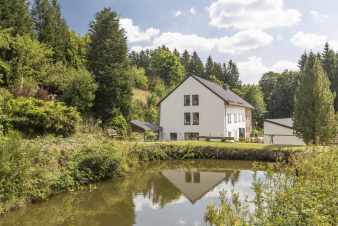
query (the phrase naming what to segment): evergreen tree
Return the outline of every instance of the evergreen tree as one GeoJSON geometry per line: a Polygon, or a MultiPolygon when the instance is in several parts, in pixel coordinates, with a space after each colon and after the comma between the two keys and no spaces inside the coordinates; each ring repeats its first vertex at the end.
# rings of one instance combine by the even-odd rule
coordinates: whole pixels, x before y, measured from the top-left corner
{"type": "Polygon", "coordinates": [[[334,103],[335,93],[332,93],[330,89],[330,82],[325,73],[321,65],[320,59],[314,53],[310,53],[306,62],[304,69],[301,73],[301,80],[300,85],[296,93],[295,101],[294,124],[294,128],[298,136],[303,138],[306,144],[325,144],[329,143],[331,139],[335,137],[336,131],[336,121],[333,103],[334,103]]]}
{"type": "Polygon", "coordinates": [[[26,0],[0,0],[0,27],[3,28],[9,28],[13,29],[11,31],[13,35],[17,35],[32,34],[32,20],[29,12],[28,1],[26,0]]]}
{"type": "Polygon", "coordinates": [[[124,30],[120,28],[118,15],[109,8],[105,8],[96,15],[95,20],[91,22],[90,27],[89,36],[91,41],[89,45],[88,54],[88,64],[89,68],[93,74],[98,85],[96,93],[95,103],[93,109],[96,116],[106,122],[110,121],[115,116],[121,113],[127,118],[129,117],[132,93],[131,86],[131,82],[128,76],[127,42],[124,30]]]}
{"type": "MultiPolygon", "coordinates": [[[[328,43],[326,43],[322,54],[322,58],[321,60],[323,68],[330,81],[331,85],[331,91],[337,93],[338,89],[337,66],[337,61],[335,52],[331,49],[330,48],[328,43]]],[[[335,106],[336,112],[338,109],[338,100],[336,97],[335,102],[335,106]]]]}
{"type": "Polygon", "coordinates": [[[301,57],[299,61],[298,62],[298,66],[301,72],[304,68],[308,57],[308,56],[306,52],[304,52],[301,57]]]}
{"type": "Polygon", "coordinates": [[[216,75],[213,74],[214,64],[213,60],[211,56],[210,55],[207,59],[207,61],[205,65],[205,72],[203,77],[210,80],[211,77],[216,75]]]}
{"type": "Polygon", "coordinates": [[[187,74],[188,74],[190,61],[190,55],[188,51],[186,50],[185,50],[182,55],[180,59],[181,63],[184,67],[187,74]]]}
{"type": "Polygon", "coordinates": [[[204,67],[203,63],[197,53],[194,51],[190,61],[187,73],[188,76],[195,75],[201,77],[203,77],[204,73],[204,67]]]}
{"type": "Polygon", "coordinates": [[[215,77],[215,78],[223,83],[223,72],[222,65],[219,63],[214,62],[213,69],[212,68],[212,73],[215,77]]]}
{"type": "Polygon", "coordinates": [[[64,63],[68,64],[72,61],[70,51],[71,46],[70,33],[68,26],[62,16],[60,6],[57,0],[35,0],[32,10],[34,29],[36,33],[37,37],[39,41],[48,45],[53,48],[54,52],[54,57],[55,61],[60,61],[64,63]]]}
{"type": "Polygon", "coordinates": [[[223,80],[225,84],[227,84],[230,88],[235,89],[239,88],[241,86],[241,82],[239,79],[239,72],[236,64],[235,64],[231,59],[225,67],[224,65],[224,80],[223,80]]]}
{"type": "Polygon", "coordinates": [[[173,54],[179,58],[180,58],[180,54],[177,49],[174,49],[173,54]]]}

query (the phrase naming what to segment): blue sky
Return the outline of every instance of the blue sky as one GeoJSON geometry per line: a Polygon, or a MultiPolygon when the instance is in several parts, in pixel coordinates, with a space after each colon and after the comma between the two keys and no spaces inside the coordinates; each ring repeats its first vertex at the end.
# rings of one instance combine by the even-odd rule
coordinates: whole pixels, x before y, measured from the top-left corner
{"type": "Polygon", "coordinates": [[[338,31],[336,21],[338,21],[338,1],[333,0],[203,0],[60,0],[63,13],[68,23],[72,29],[82,34],[88,30],[88,24],[94,17],[96,12],[105,7],[110,7],[121,16],[121,24],[127,32],[130,49],[139,50],[145,48],[154,48],[160,45],[164,44],[171,48],[176,48],[181,51],[186,48],[191,52],[195,49],[204,60],[209,54],[217,61],[221,62],[233,59],[238,64],[241,80],[246,83],[256,83],[264,72],[271,70],[280,71],[287,69],[297,69],[297,61],[300,55],[307,49],[316,51],[321,50],[325,42],[329,41],[332,47],[338,50],[338,31]]]}

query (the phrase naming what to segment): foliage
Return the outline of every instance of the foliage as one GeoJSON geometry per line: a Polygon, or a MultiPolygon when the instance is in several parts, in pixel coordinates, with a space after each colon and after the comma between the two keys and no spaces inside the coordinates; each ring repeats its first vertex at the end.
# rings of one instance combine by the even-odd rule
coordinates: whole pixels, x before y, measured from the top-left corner
{"type": "Polygon", "coordinates": [[[32,98],[25,98],[21,97],[15,99],[13,98],[7,101],[6,105],[6,110],[5,115],[7,116],[8,124],[12,125],[12,127],[19,130],[24,133],[28,135],[44,135],[49,133],[57,135],[66,136],[72,135],[75,131],[76,127],[80,120],[78,112],[74,109],[70,107],[67,107],[62,103],[50,101],[45,101],[32,98]]]}
{"type": "Polygon", "coordinates": [[[145,131],[144,136],[145,141],[155,141],[157,138],[157,134],[154,132],[150,130],[146,130],[148,131],[145,131]]]}
{"type": "Polygon", "coordinates": [[[221,195],[221,204],[218,206],[210,206],[206,214],[206,219],[212,226],[223,226],[230,219],[236,219],[235,225],[260,225],[264,226],[279,225],[336,225],[337,221],[337,211],[336,207],[337,203],[338,169],[338,152],[333,150],[328,152],[324,152],[307,158],[299,158],[294,160],[293,164],[289,165],[278,163],[278,171],[274,171],[272,167],[267,169],[267,178],[263,181],[256,178],[253,187],[256,193],[255,204],[255,211],[251,214],[247,208],[238,208],[238,204],[236,197],[228,202],[224,202],[224,197],[221,195]]]}
{"type": "Polygon", "coordinates": [[[71,41],[71,34],[69,30],[68,26],[65,21],[61,14],[60,6],[58,0],[35,0],[32,9],[32,13],[34,28],[37,38],[40,42],[44,43],[49,46],[53,49],[53,58],[55,62],[61,62],[70,65],[70,63],[76,61],[72,59],[74,52],[72,52],[71,41]]]}
{"type": "Polygon", "coordinates": [[[81,184],[86,184],[113,177],[120,174],[126,170],[128,157],[123,154],[124,146],[115,144],[109,138],[105,138],[102,134],[98,135],[81,134],[70,138],[64,138],[46,137],[29,140],[23,139],[17,134],[10,133],[5,137],[0,137],[0,214],[24,204],[40,200],[46,200],[50,195],[65,191],[70,191],[76,189],[80,189],[81,184]]]}
{"type": "Polygon", "coordinates": [[[84,114],[90,112],[90,110],[93,105],[95,97],[95,93],[97,88],[95,81],[89,72],[85,69],[75,69],[71,68],[67,70],[67,81],[61,86],[62,92],[61,100],[68,104],[68,105],[76,107],[80,112],[84,114]]]}
{"type": "Polygon", "coordinates": [[[233,89],[240,88],[241,84],[241,82],[239,79],[239,72],[236,64],[231,60],[228,63],[223,65],[224,76],[223,79],[224,84],[226,84],[231,88],[233,89]]]}
{"type": "Polygon", "coordinates": [[[88,52],[88,65],[90,70],[93,74],[98,86],[96,93],[95,103],[93,108],[95,115],[105,123],[110,121],[117,113],[122,113],[124,117],[129,118],[132,93],[131,84],[128,74],[127,47],[126,38],[123,29],[120,28],[119,19],[116,13],[111,11],[111,9],[106,8],[97,14],[95,19],[90,26],[90,42],[88,52]]]}
{"type": "Polygon", "coordinates": [[[266,107],[264,101],[263,94],[259,86],[255,85],[243,85],[241,88],[240,92],[242,97],[247,101],[254,107],[253,111],[252,120],[255,127],[261,128],[263,125],[263,121],[264,115],[266,111],[266,107]]]}
{"type": "Polygon", "coordinates": [[[108,124],[109,128],[116,130],[116,131],[120,136],[125,137],[127,136],[128,132],[129,125],[125,118],[121,114],[112,118],[111,122],[108,124]]]}
{"type": "Polygon", "coordinates": [[[32,19],[30,15],[29,9],[28,2],[27,0],[0,0],[0,27],[6,29],[6,28],[10,28],[13,35],[22,35],[27,34],[31,35],[32,33],[32,19]]]}
{"type": "Polygon", "coordinates": [[[180,58],[175,55],[168,50],[163,48],[157,48],[152,54],[151,60],[150,63],[151,73],[153,77],[155,76],[159,76],[164,82],[166,86],[172,87],[176,86],[179,82],[183,80],[185,72],[184,73],[184,68],[180,62],[180,58]]]}
{"type": "Polygon", "coordinates": [[[330,92],[330,82],[324,72],[319,59],[312,53],[310,53],[304,69],[301,73],[301,80],[300,85],[296,93],[295,102],[294,123],[294,127],[296,134],[304,139],[305,143],[319,144],[326,144],[330,142],[332,138],[334,138],[336,134],[336,118],[333,103],[334,103],[335,93],[330,92]]]}
{"type": "Polygon", "coordinates": [[[148,86],[148,79],[143,68],[138,68],[134,66],[130,68],[130,75],[132,79],[133,85],[133,87],[144,90],[147,90],[148,86]]]}
{"type": "Polygon", "coordinates": [[[50,57],[52,53],[51,49],[41,44],[27,35],[23,36],[18,36],[14,37],[9,34],[5,29],[0,32],[0,39],[2,43],[0,45],[0,58],[2,62],[6,65],[5,70],[1,70],[0,74],[2,74],[2,81],[4,86],[9,87],[13,89],[22,89],[25,83],[26,79],[32,79],[37,81],[39,79],[43,80],[42,75],[48,67],[50,61],[50,57]]]}

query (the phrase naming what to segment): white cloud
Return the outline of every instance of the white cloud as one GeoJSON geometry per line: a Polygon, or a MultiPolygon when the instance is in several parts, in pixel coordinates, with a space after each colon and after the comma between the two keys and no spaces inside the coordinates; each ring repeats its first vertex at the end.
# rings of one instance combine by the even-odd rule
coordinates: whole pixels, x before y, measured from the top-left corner
{"type": "Polygon", "coordinates": [[[144,31],[139,28],[138,26],[134,25],[132,20],[128,18],[122,18],[124,19],[120,19],[120,23],[121,27],[125,30],[127,34],[128,40],[131,43],[147,41],[151,40],[151,39],[160,34],[160,30],[152,27],[145,30],[144,31]]]}
{"type": "Polygon", "coordinates": [[[320,13],[319,12],[315,10],[312,10],[309,12],[313,19],[318,22],[324,22],[328,19],[328,15],[320,13]]]}
{"type": "Polygon", "coordinates": [[[178,17],[182,15],[182,11],[178,10],[179,11],[176,11],[174,15],[176,16],[174,17],[178,17]]]}
{"type": "Polygon", "coordinates": [[[292,44],[298,47],[305,49],[312,50],[317,49],[323,47],[325,42],[329,40],[328,39],[327,36],[313,33],[311,33],[297,32],[290,40],[292,44]]]}
{"type": "Polygon", "coordinates": [[[255,56],[251,56],[253,57],[249,57],[247,61],[238,62],[237,64],[239,71],[240,75],[240,79],[245,83],[250,84],[256,84],[264,73],[271,71],[278,72],[282,72],[288,69],[289,70],[298,70],[297,63],[284,60],[279,61],[275,63],[272,65],[265,65],[262,58],[255,56]]]}
{"type": "Polygon", "coordinates": [[[193,15],[195,15],[197,13],[195,9],[196,8],[191,7],[193,8],[190,8],[189,12],[193,15]]]}
{"type": "Polygon", "coordinates": [[[151,48],[155,48],[159,46],[165,45],[171,49],[176,49],[182,53],[185,49],[191,52],[194,51],[205,52],[216,51],[222,53],[238,53],[250,50],[257,49],[261,47],[269,45],[273,40],[272,36],[262,31],[252,30],[248,30],[246,31],[241,31],[237,33],[232,36],[226,36],[218,38],[211,38],[195,35],[197,34],[185,34],[174,32],[167,32],[160,35],[154,38],[152,44],[149,46],[135,46],[131,49],[138,51],[142,49],[151,48]]]}
{"type": "Polygon", "coordinates": [[[208,7],[209,17],[209,24],[216,27],[221,28],[253,29],[267,29],[276,27],[289,26],[296,24],[301,20],[301,13],[294,9],[285,9],[283,0],[217,0],[208,7]]]}

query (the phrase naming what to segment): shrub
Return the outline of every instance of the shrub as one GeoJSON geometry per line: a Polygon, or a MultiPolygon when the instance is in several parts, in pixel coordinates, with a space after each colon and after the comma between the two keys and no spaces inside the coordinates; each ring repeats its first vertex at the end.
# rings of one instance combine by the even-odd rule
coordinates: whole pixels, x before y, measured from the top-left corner
{"type": "Polygon", "coordinates": [[[74,133],[77,125],[80,119],[79,113],[74,109],[70,107],[67,107],[62,103],[50,101],[45,101],[32,98],[21,98],[11,99],[7,102],[7,111],[8,121],[14,128],[28,135],[44,135],[49,133],[57,135],[61,135],[65,137],[70,135],[74,133]]]}
{"type": "Polygon", "coordinates": [[[129,127],[128,123],[124,117],[120,114],[116,116],[115,116],[108,125],[108,127],[113,129],[121,136],[126,137],[128,133],[128,127],[129,127]]]}

